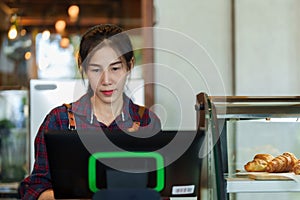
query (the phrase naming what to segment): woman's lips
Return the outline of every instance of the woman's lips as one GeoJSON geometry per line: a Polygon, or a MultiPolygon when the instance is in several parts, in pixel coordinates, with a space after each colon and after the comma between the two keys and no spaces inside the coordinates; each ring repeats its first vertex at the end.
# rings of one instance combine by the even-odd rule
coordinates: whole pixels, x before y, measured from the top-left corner
{"type": "Polygon", "coordinates": [[[112,95],[114,91],[115,90],[102,90],[104,91],[100,91],[106,96],[112,96],[112,95]]]}

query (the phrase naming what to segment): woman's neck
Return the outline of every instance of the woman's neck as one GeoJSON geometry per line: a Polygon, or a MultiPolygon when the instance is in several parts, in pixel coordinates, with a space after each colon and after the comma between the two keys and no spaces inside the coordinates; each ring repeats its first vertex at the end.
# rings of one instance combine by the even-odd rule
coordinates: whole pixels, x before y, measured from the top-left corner
{"type": "Polygon", "coordinates": [[[117,116],[121,114],[123,106],[123,98],[119,98],[121,99],[117,101],[112,103],[105,103],[99,100],[93,96],[91,99],[92,109],[94,114],[99,122],[101,122],[108,126],[115,120],[117,116]]]}

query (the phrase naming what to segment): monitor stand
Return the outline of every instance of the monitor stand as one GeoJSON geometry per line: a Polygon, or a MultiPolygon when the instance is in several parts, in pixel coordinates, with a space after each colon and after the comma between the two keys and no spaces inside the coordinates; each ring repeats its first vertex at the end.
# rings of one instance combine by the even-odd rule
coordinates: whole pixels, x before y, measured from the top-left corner
{"type": "Polygon", "coordinates": [[[147,173],[129,173],[113,170],[106,170],[107,184],[107,189],[102,189],[96,192],[93,196],[92,200],[148,200],[160,200],[160,194],[156,191],[147,187],[148,177],[147,173]]]}
{"type": "Polygon", "coordinates": [[[147,188],[148,176],[148,174],[146,173],[132,173],[114,170],[109,169],[106,171],[107,183],[107,187],[108,189],[125,188],[137,188],[141,189],[143,188],[147,188]]]}

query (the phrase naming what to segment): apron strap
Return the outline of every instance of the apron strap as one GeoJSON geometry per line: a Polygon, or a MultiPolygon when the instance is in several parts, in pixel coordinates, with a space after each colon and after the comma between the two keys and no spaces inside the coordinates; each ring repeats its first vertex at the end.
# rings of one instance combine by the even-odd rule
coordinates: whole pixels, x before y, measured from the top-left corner
{"type": "Polygon", "coordinates": [[[76,130],[76,123],[74,114],[71,110],[71,106],[72,108],[71,104],[64,104],[65,107],[66,105],[67,111],[69,122],[69,127],[68,125],[69,130],[76,130]]]}

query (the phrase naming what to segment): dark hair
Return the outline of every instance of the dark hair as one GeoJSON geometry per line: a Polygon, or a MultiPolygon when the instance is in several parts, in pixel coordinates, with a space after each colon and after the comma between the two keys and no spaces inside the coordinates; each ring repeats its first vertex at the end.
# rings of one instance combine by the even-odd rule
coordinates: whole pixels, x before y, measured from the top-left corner
{"type": "MultiPolygon", "coordinates": [[[[118,26],[111,24],[100,24],[102,25],[97,25],[91,28],[84,33],[81,40],[79,48],[78,61],[78,66],[83,80],[85,71],[86,72],[88,64],[90,58],[96,50],[106,45],[108,45],[114,49],[119,56],[126,60],[126,65],[128,71],[132,68],[131,61],[133,60],[134,56],[132,45],[129,36],[118,26]]],[[[91,96],[93,93],[93,89],[92,91],[90,84],[88,87],[88,92],[91,96]]]]}
{"type": "Polygon", "coordinates": [[[80,43],[78,59],[78,68],[82,67],[81,72],[82,77],[87,68],[87,64],[91,55],[89,55],[99,48],[103,47],[104,45],[108,45],[112,47],[119,55],[125,59],[127,66],[127,70],[130,70],[130,63],[134,57],[132,45],[128,35],[118,26],[111,24],[101,24],[91,28],[83,35],[80,43]]]}

